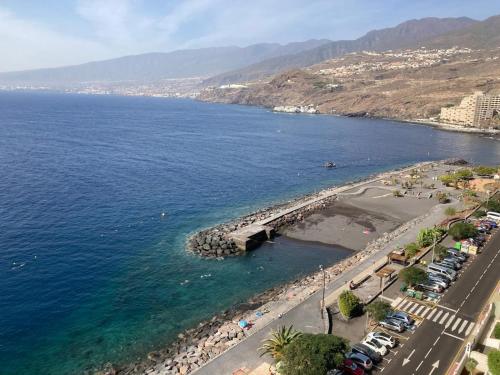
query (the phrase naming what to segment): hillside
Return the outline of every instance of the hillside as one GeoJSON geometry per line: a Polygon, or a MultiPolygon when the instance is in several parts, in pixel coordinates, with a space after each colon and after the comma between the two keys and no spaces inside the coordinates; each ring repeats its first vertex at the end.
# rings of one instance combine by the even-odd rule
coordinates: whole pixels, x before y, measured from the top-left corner
{"type": "Polygon", "coordinates": [[[462,16],[461,18],[425,18],[418,20],[410,20],[391,28],[371,31],[356,40],[348,40],[331,42],[309,50],[293,54],[276,57],[226,73],[221,74],[204,81],[204,85],[220,85],[230,83],[250,81],[260,79],[286,70],[305,67],[353,52],[360,52],[364,50],[379,51],[413,47],[435,37],[472,26],[479,22],[462,16]]]}
{"type": "Polygon", "coordinates": [[[313,66],[307,69],[289,71],[278,75],[268,82],[251,84],[245,89],[208,89],[203,91],[199,98],[203,100],[264,106],[271,107],[282,105],[315,105],[320,112],[354,116],[368,116],[407,119],[428,118],[438,115],[442,106],[458,103],[464,95],[468,95],[477,90],[488,92],[500,92],[500,49],[486,50],[474,50],[453,48],[444,50],[418,49],[395,52],[369,53],[354,53],[313,66]]]}
{"type": "Polygon", "coordinates": [[[5,73],[0,73],[0,84],[9,85],[43,85],[53,87],[65,87],[77,84],[93,82],[124,82],[128,81],[143,82],[149,82],[167,79],[205,77],[238,68],[270,58],[299,52],[319,46],[330,41],[324,40],[309,40],[309,41],[293,43],[282,45],[275,43],[266,43],[253,45],[246,47],[223,47],[182,50],[166,53],[152,53],[130,56],[66,67],[5,73]]]}

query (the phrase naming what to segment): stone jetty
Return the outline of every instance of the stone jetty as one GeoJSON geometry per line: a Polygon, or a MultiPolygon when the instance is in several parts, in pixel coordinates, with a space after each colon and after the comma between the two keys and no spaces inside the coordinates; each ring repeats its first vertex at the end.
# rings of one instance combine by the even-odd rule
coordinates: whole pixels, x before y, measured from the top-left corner
{"type": "Polygon", "coordinates": [[[187,239],[186,249],[204,257],[221,259],[228,256],[240,255],[246,251],[256,248],[263,242],[270,238],[283,227],[293,225],[301,221],[308,216],[321,210],[328,208],[337,198],[338,194],[360,187],[402,171],[421,167],[430,163],[420,163],[406,168],[371,176],[366,179],[350,183],[341,187],[334,187],[287,202],[266,208],[227,223],[203,230],[194,234],[187,239]]]}

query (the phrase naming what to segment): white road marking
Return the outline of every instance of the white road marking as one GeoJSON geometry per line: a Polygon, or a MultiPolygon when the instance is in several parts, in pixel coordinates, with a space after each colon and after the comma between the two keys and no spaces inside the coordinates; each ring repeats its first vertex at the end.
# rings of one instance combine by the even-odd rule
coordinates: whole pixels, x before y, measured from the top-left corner
{"type": "Polygon", "coordinates": [[[430,313],[427,317],[428,320],[432,319],[431,318],[437,311],[436,309],[432,309],[430,313]]]}
{"type": "Polygon", "coordinates": [[[457,318],[457,319],[453,325],[451,329],[452,332],[455,331],[456,327],[457,328],[461,321],[461,318],[457,318]]]}
{"type": "Polygon", "coordinates": [[[420,367],[423,363],[423,360],[422,360],[416,369],[416,371],[418,371],[420,367]]]}
{"type": "Polygon", "coordinates": [[[475,325],[475,322],[471,322],[465,333],[466,336],[468,336],[472,330],[475,325]]]}
{"type": "Polygon", "coordinates": [[[461,341],[463,341],[463,339],[457,336],[451,334],[447,332],[442,333],[448,336],[452,337],[461,341]]]}
{"type": "Polygon", "coordinates": [[[411,309],[407,310],[411,313],[413,313],[420,305],[416,303],[415,302],[415,307],[414,305],[411,309]]]}
{"type": "Polygon", "coordinates": [[[457,316],[453,315],[448,320],[445,325],[446,330],[451,324],[455,318],[457,316]]]}
{"type": "Polygon", "coordinates": [[[441,336],[438,336],[434,343],[433,342],[433,346],[435,346],[439,340],[441,336]]]}
{"type": "Polygon", "coordinates": [[[452,309],[448,307],[441,305],[438,304],[437,306],[444,309],[451,311],[455,313],[459,311],[458,310],[452,309]]]}
{"type": "Polygon", "coordinates": [[[443,316],[439,323],[439,324],[443,324],[446,319],[448,318],[449,314],[447,311],[443,316]]]}
{"type": "Polygon", "coordinates": [[[463,331],[468,322],[468,321],[464,319],[463,322],[458,331],[459,334],[463,331]]]}
{"type": "Polygon", "coordinates": [[[416,311],[415,312],[416,315],[420,315],[421,311],[426,307],[423,305],[416,311]]]}
{"type": "Polygon", "coordinates": [[[424,357],[424,358],[428,358],[427,357],[431,351],[432,349],[432,347],[430,348],[429,349],[425,356],[424,357]]]}
{"type": "Polygon", "coordinates": [[[423,318],[425,318],[425,317],[430,310],[429,306],[428,308],[427,306],[422,312],[420,316],[423,318]]]}
{"type": "Polygon", "coordinates": [[[442,310],[439,310],[438,314],[436,316],[433,320],[435,322],[437,321],[443,312],[442,310]]]}

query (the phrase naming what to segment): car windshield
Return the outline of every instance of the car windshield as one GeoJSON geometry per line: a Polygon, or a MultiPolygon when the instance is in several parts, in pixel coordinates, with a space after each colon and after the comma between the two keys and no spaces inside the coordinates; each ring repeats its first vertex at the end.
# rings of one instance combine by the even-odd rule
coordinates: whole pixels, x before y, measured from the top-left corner
{"type": "Polygon", "coordinates": [[[375,346],[375,347],[380,348],[381,346],[378,342],[374,340],[370,340],[369,343],[370,343],[375,346]]]}
{"type": "Polygon", "coordinates": [[[390,336],[386,334],[381,332],[377,332],[375,335],[375,337],[380,338],[390,339],[390,336]]]}

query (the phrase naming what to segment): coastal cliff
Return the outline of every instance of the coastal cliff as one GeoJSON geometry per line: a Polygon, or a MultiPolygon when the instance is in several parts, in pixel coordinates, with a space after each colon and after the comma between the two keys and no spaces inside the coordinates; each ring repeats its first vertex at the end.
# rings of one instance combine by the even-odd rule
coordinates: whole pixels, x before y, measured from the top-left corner
{"type": "Polygon", "coordinates": [[[200,92],[198,99],[204,101],[262,106],[269,108],[280,106],[302,106],[313,105],[319,113],[330,114],[387,118],[399,120],[431,119],[439,115],[441,107],[455,105],[465,96],[476,90],[494,93],[500,92],[500,49],[474,50],[466,48],[451,48],[447,49],[421,49],[398,51],[353,53],[340,58],[329,60],[305,69],[299,69],[280,74],[267,81],[246,82],[245,88],[208,88],[200,92]]]}

